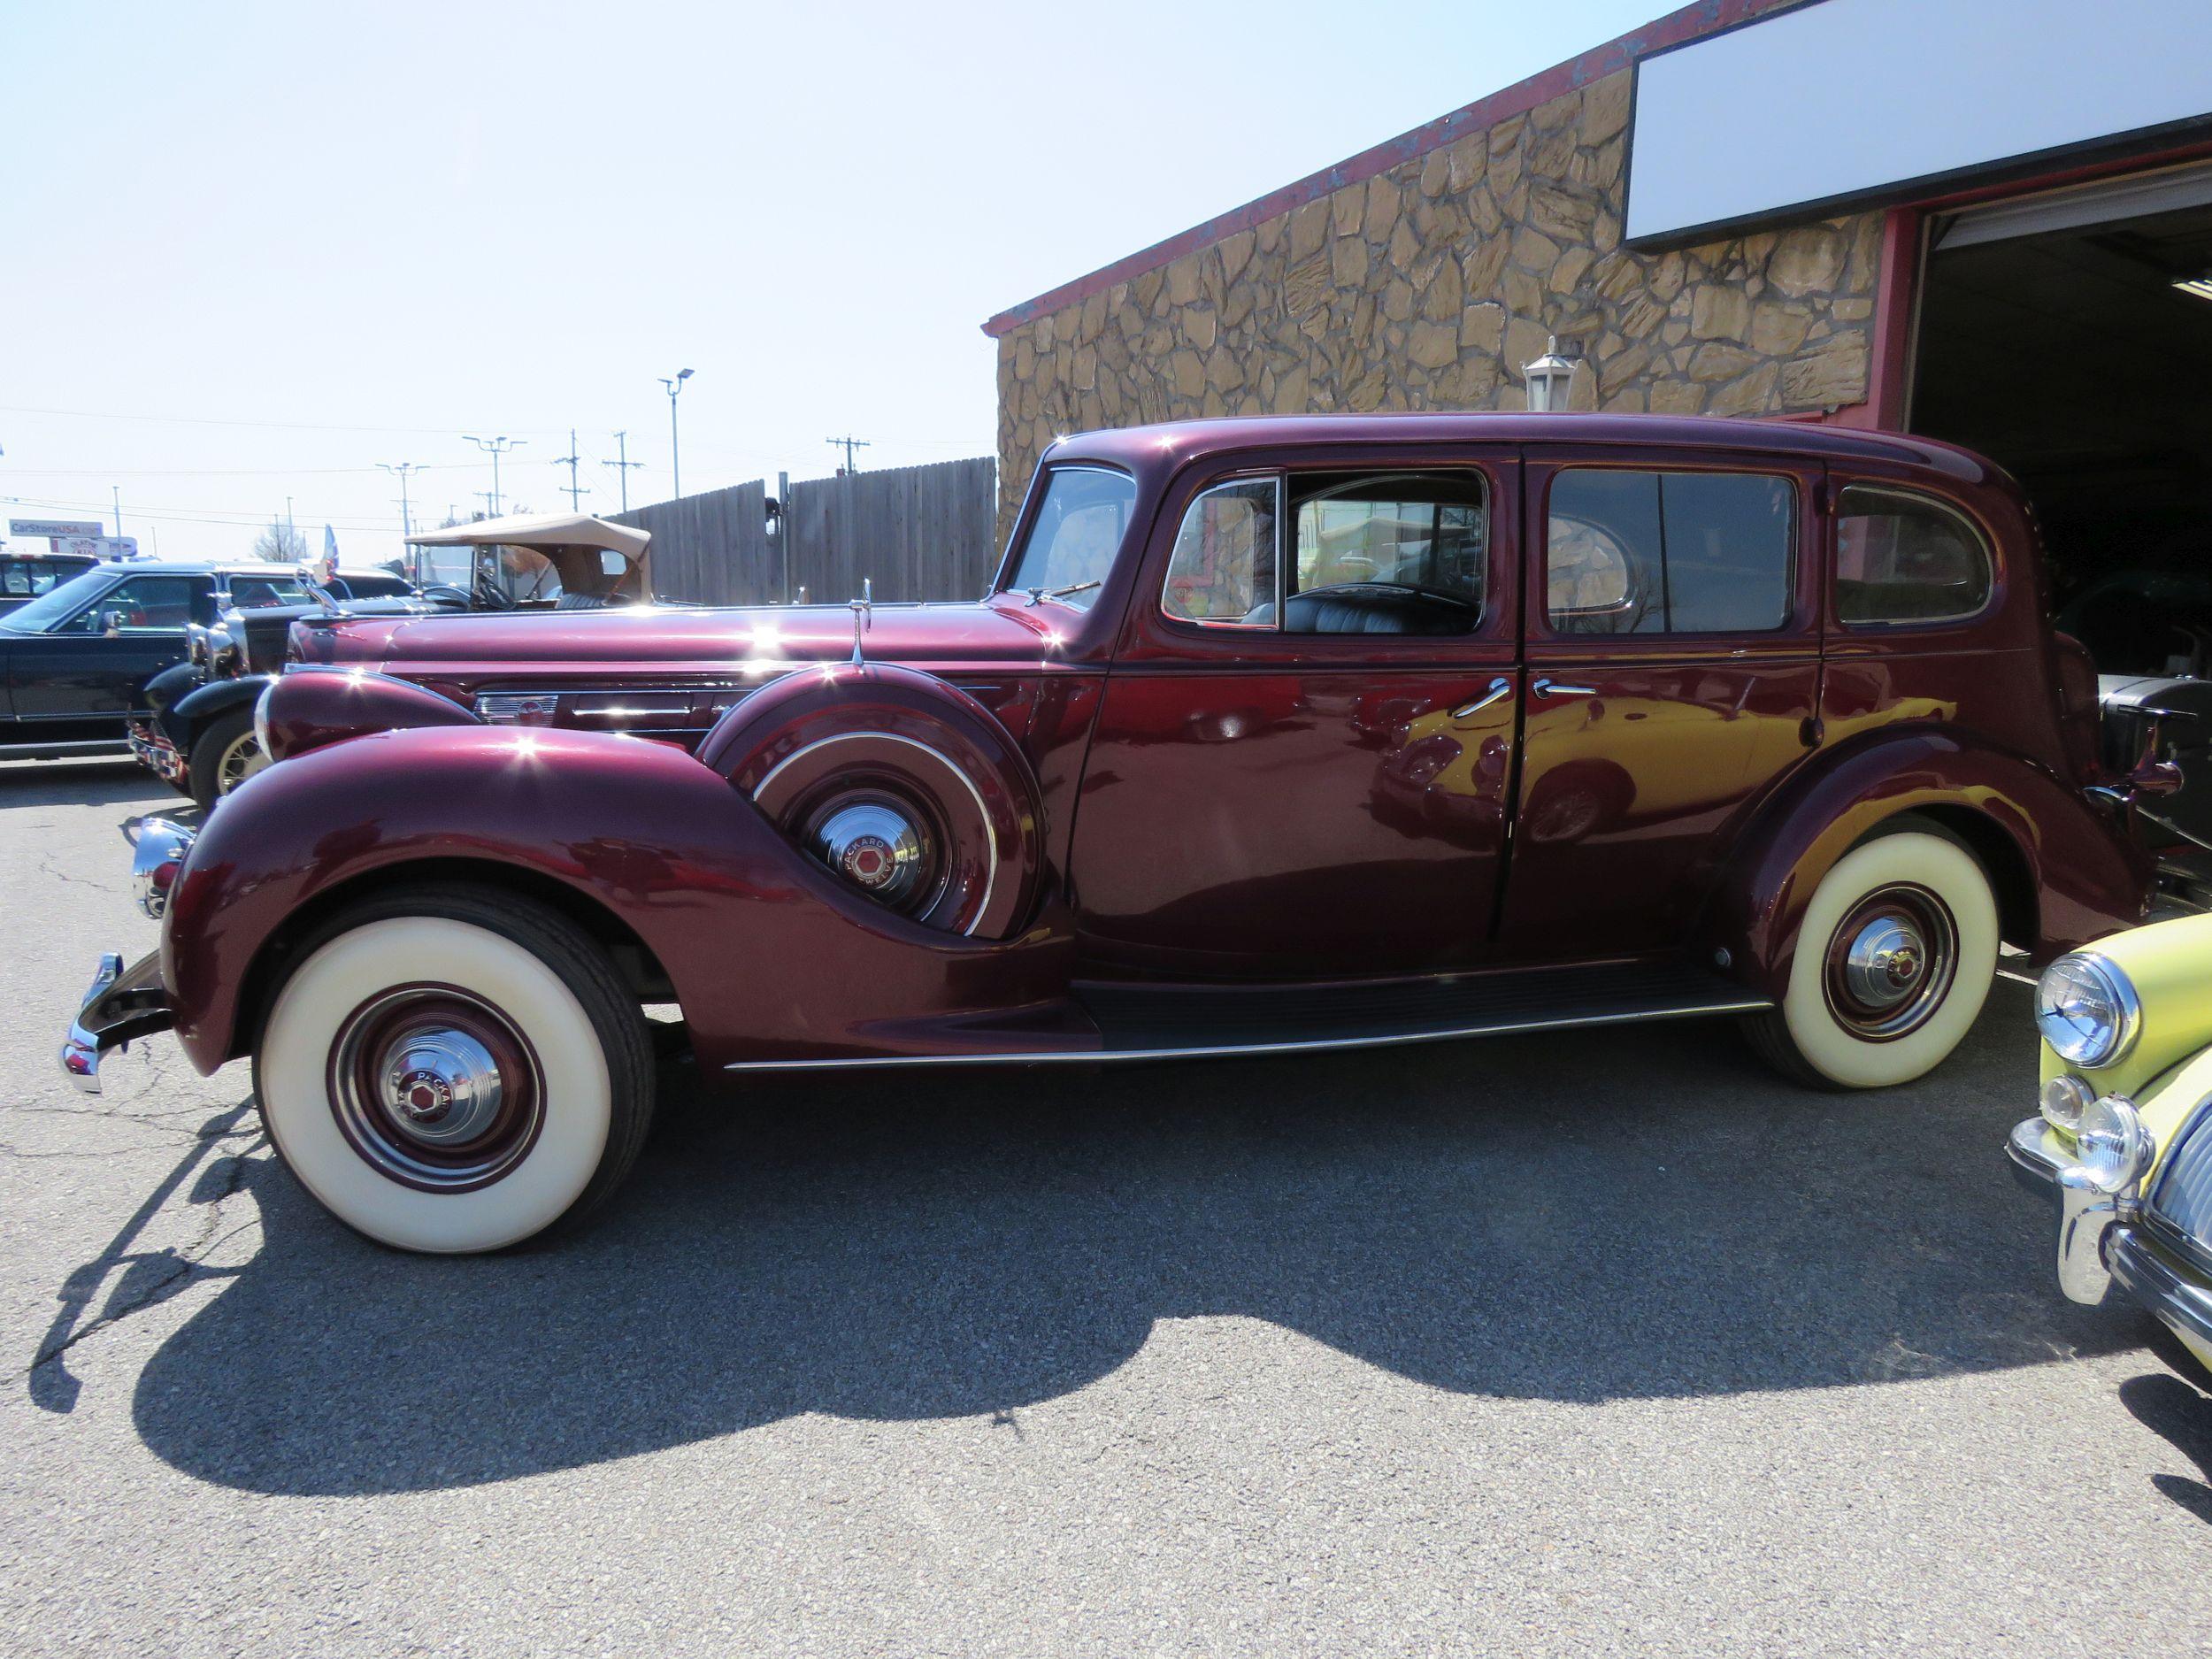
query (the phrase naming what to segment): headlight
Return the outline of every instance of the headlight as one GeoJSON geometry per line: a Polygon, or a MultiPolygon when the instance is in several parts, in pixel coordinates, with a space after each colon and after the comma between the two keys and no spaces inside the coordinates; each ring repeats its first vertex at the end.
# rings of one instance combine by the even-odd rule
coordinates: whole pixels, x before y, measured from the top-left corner
{"type": "Polygon", "coordinates": [[[2041,1118],[2055,1129],[2069,1136],[2078,1135],[2085,1110],[2094,1098],[2093,1092],[2083,1079],[2067,1073],[2052,1078],[2042,1086],[2039,1100],[2041,1118]]]}
{"type": "Polygon", "coordinates": [[[2081,1173],[2090,1186],[2106,1194],[2116,1194],[2136,1184],[2148,1170],[2154,1152],[2150,1138],[2131,1102],[2117,1096],[2107,1095],[2097,1099],[2084,1111],[2077,1140],[2077,1155],[2081,1173]]]}
{"type": "Polygon", "coordinates": [[[273,680],[254,702],[253,726],[256,741],[262,754],[271,760],[276,758],[271,741],[269,714],[270,700],[278,682],[273,680]]]}
{"type": "Polygon", "coordinates": [[[2093,952],[2075,952],[2061,957],[2046,969],[2038,984],[2035,1001],[2037,1024],[2045,1040],[2065,1062],[2095,1068],[2117,1062],[2131,1045],[2140,1022],[2140,1003],[2128,977],[2108,959],[2093,952]]]}

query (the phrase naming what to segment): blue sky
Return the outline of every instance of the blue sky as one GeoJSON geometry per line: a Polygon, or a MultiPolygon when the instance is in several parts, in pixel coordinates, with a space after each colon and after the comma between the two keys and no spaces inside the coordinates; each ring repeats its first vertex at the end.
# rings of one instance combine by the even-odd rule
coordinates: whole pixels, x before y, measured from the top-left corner
{"type": "Polygon", "coordinates": [[[7,516],[102,517],[120,486],[126,531],[168,554],[240,552],[287,498],[314,546],[332,522],[349,562],[397,550],[397,492],[375,463],[415,461],[418,509],[467,511],[492,479],[463,433],[524,438],[502,467],[509,506],[564,507],[568,427],[577,428],[588,509],[616,506],[615,429],[628,430],[633,503],[669,493],[668,406],[657,378],[695,368],[681,404],[685,489],[833,469],[832,434],[868,438],[864,466],[987,454],[994,444],[994,350],[977,326],[993,312],[1650,20],[1664,0],[1483,4],[913,7],[910,5],[70,4],[0,0],[0,62],[8,65],[0,165],[0,494],[7,516]]]}

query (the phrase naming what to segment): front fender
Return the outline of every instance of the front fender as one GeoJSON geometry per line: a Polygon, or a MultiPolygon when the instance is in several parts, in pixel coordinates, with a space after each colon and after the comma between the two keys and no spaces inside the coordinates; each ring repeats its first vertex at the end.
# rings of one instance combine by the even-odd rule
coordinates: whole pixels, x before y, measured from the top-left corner
{"type": "Polygon", "coordinates": [[[211,721],[241,707],[250,708],[275,677],[270,674],[211,680],[177,700],[160,716],[163,731],[180,753],[189,756],[201,733],[211,721]]]}
{"type": "Polygon", "coordinates": [[[732,785],[673,746],[613,734],[465,726],[386,732],[297,755],[253,777],[211,814],[172,892],[163,940],[164,978],[174,992],[179,1039],[203,1073],[251,1048],[261,1011],[246,995],[270,978],[279,955],[363,876],[382,892],[416,864],[449,879],[463,860],[495,884],[506,872],[552,881],[626,926],[658,959],[682,1004],[703,1077],[717,1077],[731,1061],[927,1052],[948,1018],[1049,1002],[1066,992],[1071,932],[1059,918],[1006,941],[974,941],[928,930],[871,903],[787,842],[732,785]]]}
{"type": "Polygon", "coordinates": [[[1778,998],[1785,992],[1803,915],[1821,879],[1844,855],[1886,820],[1907,812],[1974,815],[1960,820],[1982,838],[1978,852],[2016,855],[2033,901],[2032,953],[2035,961],[2141,922],[2152,878],[2151,860],[2080,791],[2047,768],[1952,729],[1920,728],[1856,740],[1810,761],[1768,805],[1732,849],[1701,931],[1707,948],[1728,952],[1738,977],[1778,998]]]}

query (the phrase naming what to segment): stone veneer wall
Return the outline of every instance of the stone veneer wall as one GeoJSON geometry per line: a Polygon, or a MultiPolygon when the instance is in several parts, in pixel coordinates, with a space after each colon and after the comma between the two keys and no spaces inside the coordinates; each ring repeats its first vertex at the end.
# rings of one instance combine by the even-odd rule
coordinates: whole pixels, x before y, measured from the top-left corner
{"type": "Polygon", "coordinates": [[[1063,433],[1215,414],[1525,407],[1520,366],[1541,353],[1548,334],[1579,341],[1583,361],[1571,389],[1571,408],[1744,415],[1829,410],[1865,400],[1882,216],[1872,212],[1654,255],[1621,248],[1631,73],[1624,70],[1017,326],[999,339],[999,442],[1002,533],[1044,448],[1063,433]]]}

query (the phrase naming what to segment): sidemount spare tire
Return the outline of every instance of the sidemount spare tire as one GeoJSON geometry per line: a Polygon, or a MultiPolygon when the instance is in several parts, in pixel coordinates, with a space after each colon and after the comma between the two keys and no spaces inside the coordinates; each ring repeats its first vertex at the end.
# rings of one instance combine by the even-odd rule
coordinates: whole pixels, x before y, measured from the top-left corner
{"type": "Polygon", "coordinates": [[[867,897],[939,932],[985,939],[1004,939],[1027,921],[1034,908],[1042,867],[1039,786],[1022,750],[990,710],[962,689],[928,674],[892,664],[827,664],[795,671],[750,695],[726,714],[697,751],[700,761],[729,780],[787,837],[867,897]]]}

